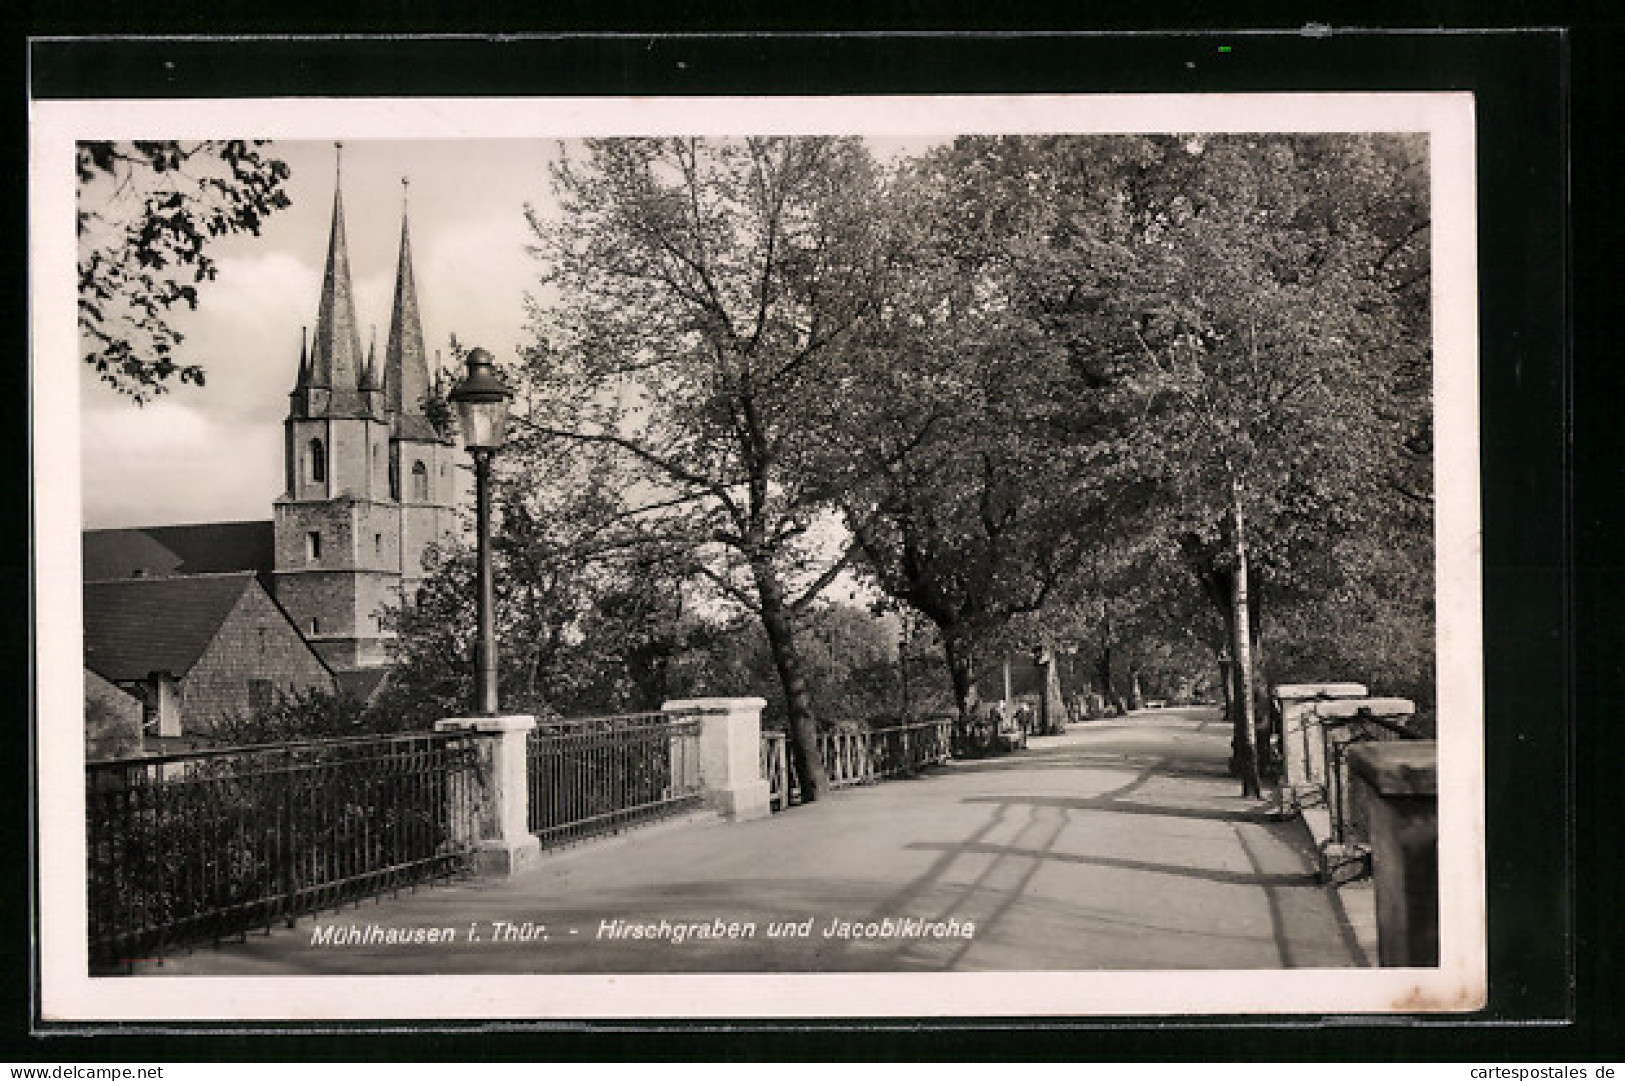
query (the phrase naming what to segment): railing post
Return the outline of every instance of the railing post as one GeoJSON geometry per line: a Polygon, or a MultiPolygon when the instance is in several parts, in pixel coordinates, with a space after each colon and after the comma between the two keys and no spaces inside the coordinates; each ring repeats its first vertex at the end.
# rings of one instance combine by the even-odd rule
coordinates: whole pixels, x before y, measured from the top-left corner
{"type": "Polygon", "coordinates": [[[700,780],[705,804],[729,819],[740,820],[765,817],[771,814],[769,787],[761,768],[761,712],[767,703],[761,697],[676,700],[663,703],[663,713],[696,715],[700,722],[700,780]]]}
{"type": "MultiPolygon", "coordinates": [[[[436,731],[468,733],[479,742],[483,791],[476,796],[479,809],[472,841],[475,853],[475,870],[482,874],[511,875],[539,862],[539,840],[530,832],[528,814],[527,737],[535,725],[534,717],[527,715],[444,719],[436,723],[436,731]]],[[[447,786],[453,800],[457,799],[458,783],[447,786]]],[[[457,821],[456,808],[452,807],[453,821],[457,821]]]]}
{"type": "Polygon", "coordinates": [[[1370,830],[1376,898],[1380,965],[1429,968],[1439,963],[1439,923],[1437,829],[1437,787],[1436,742],[1418,741],[1361,744],[1348,750],[1349,769],[1356,802],[1360,804],[1370,830]]]}
{"type": "Polygon", "coordinates": [[[1272,695],[1281,719],[1281,730],[1284,784],[1300,802],[1314,802],[1327,783],[1324,747],[1318,729],[1317,704],[1328,700],[1366,697],[1368,688],[1358,683],[1281,684],[1273,688],[1272,695]]]}

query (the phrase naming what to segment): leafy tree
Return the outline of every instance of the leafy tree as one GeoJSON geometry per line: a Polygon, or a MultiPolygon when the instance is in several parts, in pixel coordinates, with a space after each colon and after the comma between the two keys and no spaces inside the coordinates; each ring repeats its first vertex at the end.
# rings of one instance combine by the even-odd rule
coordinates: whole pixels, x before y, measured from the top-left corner
{"type": "Polygon", "coordinates": [[[77,143],[78,322],[86,361],[105,382],[139,404],[166,390],[170,378],[202,386],[204,367],[179,359],[182,335],[169,321],[175,307],[197,308],[200,284],[214,279],[218,270],[209,246],[218,237],[245,232],[257,235],[266,216],[290,204],[283,186],[290,173],[286,163],[266,155],[263,141],[211,140],[195,142],[145,141],[128,142],[88,141],[77,143]]]}
{"type": "Polygon", "coordinates": [[[1132,244],[1131,271],[1106,307],[1128,331],[1119,357],[1139,361],[1122,385],[1145,406],[1144,450],[1172,478],[1162,516],[1208,595],[1226,615],[1235,673],[1236,757],[1246,793],[1260,790],[1253,653],[1262,638],[1253,595],[1259,590],[1308,592],[1323,598],[1351,576],[1345,537],[1374,534],[1403,545],[1412,561],[1426,563],[1425,514],[1413,515],[1410,536],[1394,531],[1401,487],[1414,488],[1419,456],[1410,452],[1428,410],[1427,387],[1414,374],[1427,368],[1426,322],[1415,276],[1426,223],[1414,141],[1348,136],[1232,137],[1172,143],[1162,148],[1172,182],[1132,244]],[[1391,270],[1396,257],[1413,269],[1402,281],[1391,270]]]}
{"type": "Polygon", "coordinates": [[[835,404],[829,364],[879,303],[887,272],[887,248],[876,226],[883,180],[861,140],[830,138],[754,138],[716,141],[683,138],[591,140],[557,166],[552,180],[561,205],[557,221],[530,214],[542,266],[542,297],[535,311],[539,340],[529,359],[537,385],[549,393],[518,425],[550,440],[602,447],[641,473],[637,539],[697,553],[695,568],[761,621],[786,699],[794,753],[808,799],[826,788],[817,748],[815,714],[797,641],[796,620],[839,573],[846,559],[838,539],[821,530],[821,510],[846,481],[807,467],[819,457],[835,404]]]}
{"type": "Polygon", "coordinates": [[[847,395],[836,446],[854,462],[845,471],[865,478],[839,500],[870,576],[885,593],[930,620],[940,638],[963,722],[976,710],[976,657],[1012,620],[1043,609],[1104,539],[1112,516],[1128,512],[1125,487],[1114,494],[1125,506],[1108,507],[1106,479],[1116,473],[1093,380],[1079,376],[1070,345],[1029,302],[1032,283],[1027,264],[1054,234],[1055,192],[1026,163],[1025,143],[1009,140],[964,139],[920,162],[899,190],[897,233],[906,239],[907,268],[860,350],[849,351],[847,395]]]}
{"type": "MultiPolygon", "coordinates": [[[[1017,438],[1027,454],[1086,462],[1100,498],[1095,504],[1119,540],[1163,568],[1176,559],[1224,616],[1240,682],[1252,683],[1251,657],[1263,638],[1257,598],[1283,604],[1374,592],[1371,537],[1400,550],[1400,561],[1426,567],[1430,440],[1425,148],[1412,136],[1118,136],[964,139],[939,157],[947,210],[931,227],[954,260],[949,274],[980,315],[1021,330],[1024,357],[1063,356],[1066,374],[1049,381],[1068,408],[1056,421],[1068,438],[1017,438]]],[[[1236,696],[1236,763],[1249,792],[1259,788],[1250,686],[1236,696]]],[[[1112,589],[1107,610],[1123,607],[1124,590],[1112,589]]],[[[925,486],[911,481],[903,487],[916,498],[925,486]]],[[[938,300],[926,312],[953,310],[938,300]]]]}

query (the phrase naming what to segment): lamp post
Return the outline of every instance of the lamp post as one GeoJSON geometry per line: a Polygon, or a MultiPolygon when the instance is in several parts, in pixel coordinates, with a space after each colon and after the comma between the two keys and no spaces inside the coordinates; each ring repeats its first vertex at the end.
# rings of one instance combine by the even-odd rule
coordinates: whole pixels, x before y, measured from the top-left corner
{"type": "Polygon", "coordinates": [[[449,398],[457,410],[464,444],[474,459],[476,479],[478,577],[478,637],[476,648],[477,711],[484,716],[495,716],[498,708],[493,584],[490,532],[490,472],[492,459],[505,440],[510,392],[493,371],[493,356],[483,348],[474,348],[466,357],[467,375],[450,391],[449,398]]]}

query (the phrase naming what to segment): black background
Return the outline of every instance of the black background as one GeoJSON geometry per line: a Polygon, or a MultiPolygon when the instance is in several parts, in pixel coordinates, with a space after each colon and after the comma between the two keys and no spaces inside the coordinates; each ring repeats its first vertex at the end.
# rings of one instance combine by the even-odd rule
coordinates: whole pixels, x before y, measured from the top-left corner
{"type": "MultiPolygon", "coordinates": [[[[1620,714],[1607,715],[1625,675],[1617,613],[1625,599],[1613,481],[1620,473],[1618,400],[1619,224],[1617,22],[1534,4],[1491,14],[1438,7],[1383,20],[1375,9],[1339,19],[1331,9],[1308,16],[1335,26],[1503,26],[1498,32],[1338,30],[1329,36],[1244,32],[1242,27],[1300,27],[1305,17],[1249,7],[1207,12],[1212,34],[1055,35],[1053,13],[1002,14],[999,29],[971,10],[907,8],[837,22],[834,7],[814,17],[758,12],[754,23],[686,11],[654,16],[553,9],[551,30],[615,32],[505,38],[321,40],[33,40],[24,35],[378,32],[444,33],[450,26],[431,4],[377,7],[371,17],[267,9],[199,17],[197,10],[35,8],[10,42],[22,60],[6,174],[9,236],[26,235],[25,94],[47,97],[339,96],[1119,92],[1466,89],[1477,95],[1481,362],[1491,978],[1491,1006],[1475,1018],[1248,1018],[943,1022],[617,1026],[516,1031],[211,1033],[182,1040],[147,1032],[85,1036],[40,1028],[35,1017],[31,910],[23,889],[29,840],[27,709],[14,709],[0,824],[13,873],[0,952],[7,992],[0,1060],[722,1058],[1227,1060],[1231,1059],[1620,1061],[1619,871],[1620,714]],[[1523,23],[1551,26],[1558,15],[1575,24],[1571,32],[1512,30],[1523,23]],[[670,32],[727,31],[699,38],[670,32]]],[[[13,474],[14,547],[8,548],[0,604],[19,614],[10,684],[21,708],[28,675],[26,469],[13,474]]],[[[16,388],[26,387],[26,263],[20,242],[0,281],[14,336],[16,388]]],[[[26,400],[21,392],[3,398],[4,419],[25,448],[26,400]]],[[[514,32],[522,25],[497,11],[459,30],[514,32]]],[[[1134,27],[1203,28],[1187,13],[1134,27]]]]}

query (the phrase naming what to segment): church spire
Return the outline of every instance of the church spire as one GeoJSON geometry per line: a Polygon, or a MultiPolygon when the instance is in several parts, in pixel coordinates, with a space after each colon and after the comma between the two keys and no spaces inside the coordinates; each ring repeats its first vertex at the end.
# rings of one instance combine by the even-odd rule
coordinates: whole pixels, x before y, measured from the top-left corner
{"type": "Polygon", "coordinates": [[[423,404],[429,390],[428,374],[421,322],[416,294],[411,252],[408,213],[409,179],[402,177],[402,219],[397,272],[386,352],[384,380],[387,408],[393,418],[397,438],[433,440],[438,438],[426,417],[423,404]]]}
{"type": "Polygon", "coordinates": [[[361,375],[361,346],[355,313],[343,216],[341,163],[342,143],[336,143],[335,186],[332,219],[326,265],[313,344],[309,361],[308,386],[332,389],[334,410],[341,411],[353,404],[361,375]]]}
{"type": "Polygon", "coordinates": [[[361,374],[360,389],[364,391],[380,391],[384,388],[378,379],[376,349],[377,329],[375,323],[371,329],[371,342],[368,349],[366,362],[361,374]]]}
{"type": "Polygon", "coordinates": [[[303,389],[309,385],[310,375],[308,348],[308,326],[301,326],[301,349],[298,372],[296,383],[296,389],[303,389]]]}

